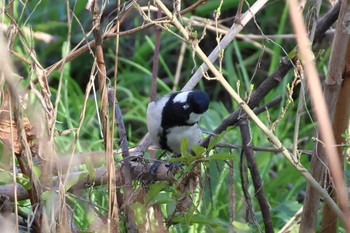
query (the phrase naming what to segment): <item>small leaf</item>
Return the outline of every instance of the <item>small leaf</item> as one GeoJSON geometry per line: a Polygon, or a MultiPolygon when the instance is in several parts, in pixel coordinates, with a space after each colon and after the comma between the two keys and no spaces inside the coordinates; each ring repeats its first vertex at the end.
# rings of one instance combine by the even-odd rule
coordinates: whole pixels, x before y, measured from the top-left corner
{"type": "Polygon", "coordinates": [[[192,149],[195,154],[195,156],[198,156],[204,154],[204,152],[207,150],[203,147],[198,145],[194,145],[192,148],[192,149]]]}
{"type": "Polygon", "coordinates": [[[209,157],[209,160],[233,160],[234,156],[232,154],[226,153],[216,153],[218,154],[214,154],[209,157]]]}
{"type": "Polygon", "coordinates": [[[228,127],[227,130],[224,131],[217,135],[212,138],[211,139],[209,142],[207,150],[208,151],[212,150],[216,145],[225,135],[229,130],[233,128],[234,127],[228,127]]]}
{"type": "Polygon", "coordinates": [[[95,173],[96,173],[94,168],[93,165],[93,164],[90,158],[88,158],[88,160],[86,164],[86,167],[88,171],[88,174],[91,181],[92,179],[95,175],[95,173]]]}
{"type": "Polygon", "coordinates": [[[185,216],[175,216],[172,220],[175,222],[187,224],[201,224],[210,225],[211,227],[215,227],[220,226],[221,222],[219,220],[215,219],[214,219],[210,216],[208,216],[200,214],[189,214],[185,216]]]}
{"type": "Polygon", "coordinates": [[[30,179],[25,175],[21,173],[17,175],[16,179],[17,183],[18,183],[26,189],[28,190],[31,189],[32,185],[31,187],[30,179]]]}
{"type": "Polygon", "coordinates": [[[0,184],[8,184],[13,182],[13,177],[12,173],[11,173],[7,171],[2,171],[4,172],[0,172],[0,184]]]}
{"type": "Polygon", "coordinates": [[[167,206],[166,204],[166,208],[167,216],[168,216],[172,215],[174,212],[176,207],[176,203],[174,199],[173,201],[168,202],[167,206]]]}
{"type": "Polygon", "coordinates": [[[51,196],[53,191],[49,190],[42,192],[41,195],[41,199],[45,201],[47,201],[51,196]]]}
{"type": "Polygon", "coordinates": [[[40,177],[41,173],[41,169],[38,165],[34,164],[33,165],[33,170],[34,174],[38,177],[40,177]]]}
{"type": "Polygon", "coordinates": [[[147,203],[155,200],[156,196],[163,190],[167,187],[167,184],[165,182],[161,182],[159,183],[151,184],[149,187],[149,191],[147,192],[146,201],[147,203]]]}
{"type": "Polygon", "coordinates": [[[180,149],[182,155],[184,155],[188,153],[187,150],[188,144],[188,140],[187,142],[186,138],[182,138],[181,140],[181,144],[180,149]]]}
{"type": "Polygon", "coordinates": [[[233,221],[232,224],[233,225],[236,232],[243,232],[241,233],[247,232],[251,232],[250,226],[248,224],[236,221],[233,221]]]}
{"type": "Polygon", "coordinates": [[[158,195],[149,203],[150,205],[157,204],[166,204],[171,203],[176,201],[167,194],[162,192],[163,193],[158,193],[158,195]]]}
{"type": "Polygon", "coordinates": [[[73,185],[74,185],[80,181],[82,179],[86,177],[87,177],[88,173],[85,172],[80,174],[79,175],[70,177],[70,179],[69,179],[67,184],[65,188],[67,192],[73,185]]]}

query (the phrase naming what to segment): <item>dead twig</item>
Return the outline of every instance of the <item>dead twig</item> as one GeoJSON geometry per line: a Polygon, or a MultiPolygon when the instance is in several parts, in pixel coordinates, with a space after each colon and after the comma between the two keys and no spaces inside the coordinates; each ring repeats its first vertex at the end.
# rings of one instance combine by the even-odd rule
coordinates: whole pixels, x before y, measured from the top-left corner
{"type": "Polygon", "coordinates": [[[119,142],[122,153],[124,160],[123,164],[121,168],[121,173],[124,179],[125,183],[125,189],[124,202],[127,213],[128,221],[127,226],[128,224],[128,232],[137,232],[135,216],[133,209],[129,207],[133,202],[135,196],[132,185],[131,169],[131,165],[129,159],[130,155],[129,154],[127,135],[122,117],[122,114],[117,100],[114,93],[114,90],[110,89],[108,93],[109,101],[110,103],[114,103],[115,112],[114,114],[118,128],[119,136],[119,142]]]}
{"type": "MultiPolygon", "coordinates": [[[[345,190],[346,186],[343,176],[341,164],[339,160],[337,149],[332,145],[336,144],[331,124],[334,102],[338,94],[327,95],[327,88],[324,99],[314,59],[313,55],[304,24],[303,18],[299,10],[296,2],[288,0],[289,10],[297,40],[302,63],[306,74],[308,87],[311,97],[313,107],[314,105],[316,117],[319,123],[318,129],[324,142],[324,150],[327,155],[328,164],[334,180],[339,202],[342,209],[343,210],[337,213],[338,217],[342,219],[344,225],[348,232],[350,232],[350,223],[348,220],[350,217],[350,212],[348,208],[348,198],[345,190]]],[[[326,87],[329,85],[340,85],[341,81],[341,75],[344,67],[346,48],[342,47],[335,47],[339,42],[341,46],[345,46],[349,39],[349,34],[345,32],[343,26],[348,17],[344,18],[345,14],[349,14],[349,10],[348,1],[343,1],[341,9],[339,19],[337,26],[340,41],[337,40],[337,33],[335,34],[335,42],[332,53],[336,54],[336,66],[330,67],[330,72],[334,68],[333,76],[326,79],[326,87]]],[[[315,218],[316,212],[310,213],[311,210],[315,210],[315,208],[304,208],[303,219],[300,231],[305,232],[313,231],[316,224],[315,218]],[[314,217],[310,222],[310,216],[314,217]]],[[[311,200],[307,198],[306,205],[318,205],[318,195],[322,195],[318,189],[316,195],[310,204],[311,200]]],[[[315,186],[308,183],[308,194],[310,189],[316,189],[315,186]]],[[[317,154],[314,157],[316,164],[319,159],[317,154]]],[[[315,181],[320,181],[317,176],[315,181]]],[[[331,56],[331,61],[335,58],[331,56]]],[[[327,201],[327,205],[332,205],[327,201]]]]}

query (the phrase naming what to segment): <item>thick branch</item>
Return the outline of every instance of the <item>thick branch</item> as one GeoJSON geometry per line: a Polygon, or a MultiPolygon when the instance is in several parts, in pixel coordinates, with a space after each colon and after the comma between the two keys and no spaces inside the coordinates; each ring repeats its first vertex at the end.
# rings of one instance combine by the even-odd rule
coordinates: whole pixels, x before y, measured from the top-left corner
{"type": "MultiPolygon", "coordinates": [[[[343,20],[348,20],[348,18],[345,14],[349,11],[349,4],[348,6],[344,0],[342,7],[342,12],[339,19],[333,43],[333,47],[329,63],[329,72],[325,83],[324,96],[328,109],[327,113],[332,121],[337,100],[342,81],[342,73],[344,70],[345,58],[345,54],[348,49],[349,34],[343,31],[343,20]]],[[[317,215],[320,197],[316,190],[309,186],[307,186],[306,195],[302,220],[300,227],[300,231],[303,232],[311,231],[315,228],[317,221],[317,215]]],[[[324,183],[329,169],[327,165],[326,154],[331,157],[331,153],[326,153],[326,149],[322,144],[317,141],[314,148],[311,163],[311,173],[319,183],[324,183]]],[[[330,166],[332,173],[338,186],[341,190],[342,195],[340,196],[342,201],[340,203],[345,214],[349,217],[349,212],[347,209],[347,198],[344,192],[344,184],[340,185],[339,181],[343,179],[342,169],[334,169],[334,165],[330,166]]],[[[323,141],[332,130],[325,130],[321,136],[323,141]]],[[[318,128],[318,135],[320,135],[320,131],[326,125],[320,124],[318,128]]],[[[328,161],[334,162],[339,158],[328,158],[328,161]]],[[[332,221],[333,217],[329,216],[326,221],[332,221]]],[[[350,228],[350,224],[345,222],[349,231],[350,228]]],[[[338,3],[335,8],[339,8],[340,3],[338,3]]],[[[333,119],[333,128],[336,123],[333,119]]],[[[329,224],[324,222],[324,227],[329,224]]],[[[342,157],[339,161],[343,161],[342,157]]],[[[333,14],[331,17],[334,18],[333,14]]],[[[336,133],[334,136],[337,137],[336,133]]]]}
{"type": "MultiPolygon", "coordinates": [[[[158,168],[155,174],[150,174],[150,168],[154,163],[149,163],[130,161],[132,176],[132,180],[153,181],[163,181],[174,182],[175,180],[173,174],[169,170],[167,163],[161,163],[158,168]]],[[[94,169],[94,177],[90,177],[90,171],[84,171],[72,173],[69,173],[68,178],[70,180],[75,180],[79,177],[78,182],[71,186],[68,191],[71,191],[86,188],[93,186],[106,185],[108,180],[106,168],[103,167],[94,169]]],[[[4,195],[9,197],[11,201],[14,201],[14,197],[13,192],[14,184],[8,184],[6,185],[0,186],[0,195],[4,195]]],[[[18,184],[17,185],[17,200],[24,200],[29,198],[28,192],[25,188],[18,184]]],[[[58,189],[57,181],[57,177],[54,177],[54,189],[58,189]]],[[[116,167],[116,173],[120,173],[121,165],[116,167]]],[[[122,185],[120,182],[118,185],[122,185]]]]}

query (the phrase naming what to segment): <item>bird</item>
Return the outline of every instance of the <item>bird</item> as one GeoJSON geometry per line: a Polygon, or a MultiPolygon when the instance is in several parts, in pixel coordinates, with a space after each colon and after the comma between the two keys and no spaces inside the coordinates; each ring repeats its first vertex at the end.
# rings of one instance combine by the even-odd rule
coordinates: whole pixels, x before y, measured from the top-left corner
{"type": "Polygon", "coordinates": [[[155,101],[149,102],[147,109],[147,128],[152,140],[153,144],[164,150],[171,152],[178,155],[181,154],[181,142],[183,138],[187,140],[187,151],[190,152],[193,146],[199,144],[201,139],[201,130],[198,122],[200,118],[208,109],[210,100],[208,94],[199,90],[194,90],[190,91],[181,91],[169,93],[155,101]]]}

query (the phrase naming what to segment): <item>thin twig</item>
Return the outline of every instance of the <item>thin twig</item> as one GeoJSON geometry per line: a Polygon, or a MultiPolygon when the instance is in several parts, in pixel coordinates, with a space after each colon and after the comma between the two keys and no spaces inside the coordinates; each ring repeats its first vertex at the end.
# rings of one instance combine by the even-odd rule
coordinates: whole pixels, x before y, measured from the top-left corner
{"type": "MultiPolygon", "coordinates": [[[[94,40],[92,41],[91,41],[79,48],[75,48],[71,53],[67,54],[66,58],[67,59],[58,61],[54,64],[49,66],[50,67],[45,68],[47,75],[61,67],[63,63],[69,62],[73,60],[90,49],[96,46],[96,41],[94,40]]],[[[146,29],[156,25],[156,21],[141,26],[131,30],[123,32],[119,32],[119,36],[127,36],[146,29]]],[[[202,4],[208,0],[199,0],[193,4],[180,12],[180,14],[185,14],[192,11],[202,4]]],[[[103,40],[116,37],[116,27],[113,27],[112,29],[107,32],[103,34],[103,40]]],[[[133,8],[129,7],[121,18],[120,23],[121,25],[130,13],[133,8]]],[[[160,19],[158,20],[161,21],[168,19],[168,17],[164,17],[160,19]]],[[[32,81],[37,84],[38,80],[36,79],[32,81]]]]}
{"type": "MultiPolygon", "coordinates": [[[[233,223],[233,221],[235,221],[235,182],[235,171],[233,161],[228,161],[229,165],[229,188],[228,186],[229,192],[229,210],[230,222],[233,223]]],[[[234,233],[235,231],[233,224],[231,224],[229,226],[229,233],[234,233]]]]}
{"type": "MultiPolygon", "coordinates": [[[[154,165],[154,161],[147,163],[144,161],[129,161],[131,168],[132,174],[132,179],[137,180],[148,182],[160,181],[175,182],[174,174],[169,171],[169,164],[162,161],[157,161],[158,168],[155,174],[150,174],[150,167],[154,165]]],[[[77,172],[72,172],[63,176],[65,179],[67,175],[69,180],[77,180],[77,183],[71,186],[68,191],[79,190],[87,188],[94,186],[104,185],[108,183],[107,170],[104,166],[99,168],[95,168],[92,174],[94,174],[94,177],[90,177],[91,171],[86,170],[77,172]]],[[[15,197],[13,194],[14,183],[0,186],[0,195],[8,196],[12,202],[15,197]]],[[[16,186],[17,192],[17,201],[29,199],[31,198],[31,193],[21,185],[17,184],[16,186]]],[[[51,188],[54,190],[58,189],[57,181],[59,180],[57,176],[52,180],[55,185],[51,188]]],[[[118,165],[116,168],[116,173],[120,173],[123,165],[118,165]]],[[[123,187],[123,183],[117,183],[118,187],[123,187]]],[[[106,152],[100,152],[101,156],[106,152]]]]}
{"type": "Polygon", "coordinates": [[[247,118],[243,118],[239,121],[239,125],[242,137],[242,146],[244,154],[247,160],[248,165],[253,183],[256,197],[258,201],[262,214],[265,227],[265,232],[274,232],[274,230],[270,213],[270,206],[264,193],[263,188],[263,182],[260,175],[254,156],[252,145],[252,140],[250,131],[249,122],[247,118]]]}
{"type": "Polygon", "coordinates": [[[135,216],[133,209],[130,206],[134,199],[133,197],[135,196],[132,185],[131,169],[131,165],[129,161],[129,151],[128,144],[127,135],[123,120],[121,111],[113,89],[109,89],[108,93],[109,103],[115,103],[115,112],[114,114],[118,128],[119,135],[119,139],[120,147],[122,151],[122,155],[124,159],[123,165],[121,169],[121,172],[125,181],[125,189],[124,202],[127,213],[128,220],[127,224],[128,228],[128,232],[137,232],[135,216]]]}
{"type": "MultiPolygon", "coordinates": [[[[228,128],[229,126],[233,126],[237,124],[240,118],[245,117],[247,116],[245,112],[244,111],[243,113],[241,109],[238,109],[225,119],[222,122],[213,132],[216,134],[218,134],[222,132],[228,128]]],[[[261,92],[265,93],[266,89],[260,89],[259,90],[260,86],[265,86],[271,88],[275,87],[273,86],[275,85],[262,85],[264,84],[263,82],[255,92],[253,92],[249,105],[251,108],[255,108],[256,106],[264,95],[260,95],[261,92]]],[[[254,109],[254,114],[258,115],[262,112],[277,105],[281,102],[282,98],[278,97],[265,104],[254,109]]],[[[201,146],[202,146],[206,147],[210,141],[210,137],[208,137],[202,141],[201,146]]],[[[275,77],[277,76],[273,75],[272,76],[265,80],[265,82],[271,83],[272,82],[268,82],[275,77]]],[[[275,72],[278,73],[279,76],[279,72],[275,72]]],[[[282,75],[281,78],[283,77],[282,75]]]]}
{"type": "Polygon", "coordinates": [[[109,100],[108,97],[106,69],[104,61],[104,55],[102,46],[103,42],[103,38],[100,31],[101,16],[103,11],[105,2],[103,2],[102,9],[100,10],[98,1],[94,0],[91,5],[91,11],[93,18],[93,34],[96,42],[95,53],[96,60],[98,71],[98,79],[99,89],[101,97],[100,114],[102,122],[102,129],[105,148],[106,164],[108,176],[108,192],[109,196],[108,201],[109,211],[108,216],[111,217],[110,221],[107,221],[107,231],[111,233],[111,229],[114,229],[118,227],[113,219],[113,210],[115,198],[116,189],[115,188],[115,172],[113,152],[113,140],[111,135],[109,117],[108,104],[109,100]]]}
{"type": "Polygon", "coordinates": [[[255,224],[258,229],[259,232],[262,233],[262,230],[254,214],[254,207],[252,203],[252,199],[248,190],[249,181],[248,178],[247,169],[245,161],[243,158],[243,150],[240,157],[239,165],[240,177],[241,182],[241,186],[246,204],[247,205],[246,210],[246,221],[248,221],[250,223],[255,224]]]}
{"type": "Polygon", "coordinates": [[[179,57],[177,62],[176,71],[174,77],[174,82],[173,89],[171,89],[175,92],[178,87],[178,85],[180,81],[181,75],[181,71],[183,63],[185,51],[186,51],[186,43],[182,41],[180,50],[179,55],[179,57]]]}
{"type": "MultiPolygon", "coordinates": [[[[112,105],[112,120],[111,141],[112,145],[114,141],[115,129],[115,125],[119,123],[120,120],[124,127],[124,125],[121,116],[116,117],[117,111],[117,99],[115,95],[117,88],[118,73],[120,36],[119,37],[120,26],[121,22],[118,16],[115,27],[117,34],[116,38],[115,47],[115,56],[114,79],[113,90],[108,91],[109,104],[112,105]]],[[[109,183],[112,184],[111,189],[109,193],[109,198],[108,219],[111,219],[113,232],[118,233],[120,232],[119,207],[117,197],[117,192],[120,191],[116,189],[116,183],[111,175],[110,178],[109,183]]],[[[120,173],[116,173],[115,165],[115,161],[113,159],[111,165],[110,171],[118,177],[120,177],[120,173]]],[[[121,4],[120,0],[117,0],[117,15],[119,16],[121,12],[120,6],[121,4]]],[[[123,156],[129,156],[129,154],[125,154],[125,143],[123,143],[122,148],[123,156]]],[[[127,211],[130,216],[132,223],[134,223],[134,214],[127,211]]],[[[130,182],[129,175],[131,171],[127,170],[127,180],[129,186],[131,181],[130,182]]],[[[125,132],[120,132],[119,128],[118,126],[119,133],[119,137],[126,137],[126,135],[120,135],[125,132]]],[[[132,193],[132,187],[128,189],[128,193],[131,190],[132,193]]],[[[111,228],[106,230],[111,231],[111,228]]],[[[111,227],[109,224],[107,228],[111,227]]],[[[125,138],[121,138],[122,141],[125,138]]],[[[126,145],[128,144],[126,141],[126,145]]]]}
{"type": "MultiPolygon", "coordinates": [[[[254,16],[259,10],[261,10],[267,1],[265,0],[259,0],[254,3],[249,10],[248,10],[242,15],[240,19],[236,19],[238,23],[233,23],[233,24],[227,33],[222,39],[219,44],[215,47],[208,57],[209,61],[212,63],[214,63],[221,53],[232,41],[235,37],[243,28],[254,16]]],[[[207,66],[204,61],[203,63],[192,76],[191,78],[183,88],[182,90],[189,90],[193,89],[202,77],[208,70],[208,66],[207,66]]]]}
{"type": "MultiPolygon", "coordinates": [[[[157,86],[158,68],[159,60],[160,42],[160,38],[162,29],[158,26],[157,25],[155,30],[156,38],[154,52],[153,59],[152,74],[151,89],[150,93],[150,97],[151,101],[154,101],[156,97],[157,93],[157,86]]],[[[158,9],[157,14],[157,18],[160,18],[161,16],[161,9],[158,9]]]]}

